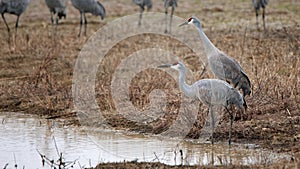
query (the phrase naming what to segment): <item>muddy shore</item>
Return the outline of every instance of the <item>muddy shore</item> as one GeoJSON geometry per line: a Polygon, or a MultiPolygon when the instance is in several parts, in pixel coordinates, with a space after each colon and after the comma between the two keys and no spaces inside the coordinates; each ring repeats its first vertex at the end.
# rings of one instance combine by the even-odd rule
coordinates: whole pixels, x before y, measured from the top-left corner
{"type": "MultiPolygon", "coordinates": [[[[252,95],[245,97],[249,107],[246,113],[236,112],[232,136],[233,142],[242,143],[251,143],[278,152],[286,152],[294,156],[290,161],[280,162],[266,166],[220,166],[220,168],[300,168],[300,91],[299,87],[300,77],[300,3],[296,1],[278,1],[270,3],[266,11],[267,31],[257,30],[255,23],[255,15],[250,2],[231,0],[232,3],[218,3],[211,1],[181,1],[175,15],[185,18],[195,15],[202,19],[206,34],[217,47],[240,62],[250,78],[252,85],[252,95]],[[195,10],[193,6],[200,6],[195,10]]],[[[59,24],[57,34],[53,36],[53,28],[50,23],[50,16],[44,2],[32,1],[27,10],[21,18],[17,39],[12,39],[11,44],[8,43],[8,35],[2,20],[0,26],[0,112],[21,112],[37,114],[45,118],[55,119],[60,118],[67,119],[66,125],[83,125],[78,117],[78,112],[74,107],[72,92],[72,84],[74,68],[78,54],[88,39],[98,28],[117,18],[139,11],[138,7],[133,5],[130,0],[119,2],[115,0],[103,0],[103,5],[107,7],[107,19],[103,21],[89,14],[88,37],[77,38],[79,27],[79,13],[68,3],[68,18],[59,24]]],[[[169,92],[169,107],[164,116],[149,123],[141,124],[129,120],[116,112],[110,89],[113,73],[122,59],[139,50],[158,46],[175,54],[183,61],[192,72],[196,79],[213,77],[207,70],[203,73],[203,68],[195,53],[178,41],[166,36],[161,36],[150,34],[143,34],[130,37],[120,42],[111,48],[101,63],[102,67],[98,71],[95,89],[97,102],[101,111],[105,111],[104,115],[108,124],[115,129],[148,134],[159,134],[168,129],[178,114],[173,110],[179,107],[178,97],[180,93],[176,81],[172,80],[161,71],[157,75],[157,70],[150,70],[145,74],[140,74],[133,79],[130,89],[130,96],[133,105],[140,109],[147,107],[150,103],[149,95],[154,88],[161,88],[169,92]],[[145,81],[139,81],[142,76],[145,81]]],[[[158,163],[108,163],[95,168],[198,168],[198,166],[168,166],[158,163]]],[[[200,134],[207,111],[206,107],[199,103],[199,109],[196,121],[185,138],[191,139],[198,139],[200,134]]],[[[216,131],[216,141],[227,141],[229,132],[229,118],[224,115],[216,131]]],[[[153,9],[154,12],[163,12],[162,2],[157,0],[153,9]]],[[[6,15],[10,28],[14,26],[15,16],[6,15]]],[[[93,126],[99,125],[95,119],[88,119],[93,126]]]]}

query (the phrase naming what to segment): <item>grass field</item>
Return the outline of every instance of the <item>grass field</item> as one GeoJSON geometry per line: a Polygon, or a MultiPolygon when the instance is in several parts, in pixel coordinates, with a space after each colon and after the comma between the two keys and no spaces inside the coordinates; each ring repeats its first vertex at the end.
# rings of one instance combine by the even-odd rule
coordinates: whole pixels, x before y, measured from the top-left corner
{"type": "MultiPolygon", "coordinates": [[[[300,78],[300,2],[296,0],[283,0],[271,1],[266,10],[266,20],[267,30],[263,32],[261,15],[259,19],[261,29],[257,31],[255,15],[251,1],[239,0],[222,1],[204,0],[191,0],[187,1],[179,1],[179,5],[174,14],[186,19],[194,15],[202,20],[205,33],[217,47],[240,62],[252,82],[252,95],[246,97],[249,108],[247,112],[236,116],[233,129],[233,141],[240,143],[254,143],[277,152],[287,152],[293,155],[294,159],[285,164],[271,164],[271,166],[256,166],[260,167],[300,167],[300,92],[299,88],[300,78]]],[[[20,25],[17,36],[11,38],[8,44],[8,35],[3,20],[0,24],[0,111],[20,111],[37,114],[49,118],[68,118],[70,124],[78,125],[72,97],[72,81],[74,68],[77,57],[89,37],[102,26],[117,18],[138,12],[139,8],[129,0],[101,0],[107,11],[107,17],[104,21],[100,21],[100,17],[88,16],[89,23],[86,37],[77,37],[79,29],[79,13],[68,1],[68,14],[67,19],[61,21],[55,36],[50,21],[50,14],[44,1],[33,0],[20,19],[20,25]]],[[[121,59],[140,49],[151,47],[155,45],[174,53],[191,69],[197,79],[208,77],[213,77],[207,72],[201,74],[203,67],[199,66],[196,55],[179,42],[167,36],[159,36],[146,34],[131,37],[115,45],[109,52],[102,63],[102,69],[107,71],[98,70],[96,89],[97,100],[101,110],[107,111],[106,118],[112,127],[139,132],[154,133],[158,134],[165,130],[172,122],[176,115],[169,113],[157,121],[143,125],[136,124],[115,113],[114,104],[111,97],[110,87],[113,73],[121,59]]],[[[142,107],[149,103],[148,93],[153,90],[153,86],[146,85],[137,79],[132,81],[135,87],[130,88],[132,98],[142,99],[141,103],[132,103],[142,107]],[[145,91],[146,95],[141,96],[140,93],[133,93],[136,88],[145,91]]],[[[203,112],[206,108],[200,108],[199,117],[187,136],[189,138],[198,138],[203,122],[203,112]]],[[[216,141],[226,141],[228,134],[228,117],[225,117],[216,132],[216,141]]],[[[169,82],[165,76],[160,76],[160,85],[177,88],[174,95],[179,91],[175,81],[169,82]]],[[[153,12],[163,12],[163,1],[154,0],[153,12]]],[[[6,14],[9,25],[13,29],[16,17],[6,14]]],[[[140,74],[150,83],[156,80],[152,78],[155,72],[146,75],[140,74]]],[[[173,102],[175,108],[177,103],[175,97],[169,97],[173,102]]]]}

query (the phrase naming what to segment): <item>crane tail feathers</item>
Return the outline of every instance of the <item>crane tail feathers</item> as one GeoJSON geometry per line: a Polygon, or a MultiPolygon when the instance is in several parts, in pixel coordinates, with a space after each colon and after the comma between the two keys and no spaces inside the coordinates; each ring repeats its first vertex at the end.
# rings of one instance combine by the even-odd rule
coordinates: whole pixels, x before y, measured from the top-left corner
{"type": "Polygon", "coordinates": [[[249,78],[248,78],[247,74],[242,71],[241,72],[242,74],[246,79],[250,87],[251,87],[251,83],[249,78]]]}
{"type": "Polygon", "coordinates": [[[100,7],[102,11],[101,16],[102,21],[106,16],[106,11],[103,5],[98,1],[97,2],[97,3],[100,7]]]}

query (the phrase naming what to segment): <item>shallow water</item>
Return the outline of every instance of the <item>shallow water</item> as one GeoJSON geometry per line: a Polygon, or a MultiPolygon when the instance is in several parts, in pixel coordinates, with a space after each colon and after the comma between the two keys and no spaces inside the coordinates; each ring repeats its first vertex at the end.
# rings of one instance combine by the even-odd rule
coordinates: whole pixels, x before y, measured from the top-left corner
{"type": "MultiPolygon", "coordinates": [[[[133,134],[125,134],[120,132],[108,130],[86,129],[79,127],[64,127],[63,121],[57,121],[42,119],[35,116],[26,115],[18,113],[0,113],[0,137],[0,167],[2,168],[8,163],[8,168],[13,168],[15,162],[19,168],[24,166],[27,168],[43,168],[42,164],[42,159],[39,154],[38,151],[50,159],[59,160],[58,152],[62,153],[65,161],[75,161],[74,167],[79,168],[83,166],[87,167],[94,166],[101,162],[113,162],[130,161],[134,160],[141,161],[160,162],[172,165],[184,164],[197,165],[206,165],[251,164],[266,164],[282,158],[289,158],[289,156],[284,154],[278,154],[268,151],[260,149],[255,145],[241,145],[233,144],[229,150],[228,145],[220,143],[213,146],[209,144],[197,143],[194,141],[181,141],[173,139],[161,138],[157,136],[148,136],[133,134]]],[[[44,168],[50,168],[48,164],[44,168]]]]}

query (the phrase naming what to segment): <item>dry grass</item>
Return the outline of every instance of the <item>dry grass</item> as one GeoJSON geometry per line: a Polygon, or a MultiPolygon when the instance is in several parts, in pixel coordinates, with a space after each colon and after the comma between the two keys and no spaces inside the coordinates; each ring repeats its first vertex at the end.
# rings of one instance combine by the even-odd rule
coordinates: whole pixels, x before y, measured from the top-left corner
{"type": "MultiPolygon", "coordinates": [[[[280,152],[284,151],[296,154],[299,150],[300,136],[300,97],[299,93],[300,71],[299,51],[300,41],[300,22],[299,17],[300,5],[298,1],[281,1],[271,2],[267,9],[267,32],[257,31],[255,25],[255,17],[250,2],[234,0],[230,3],[224,2],[217,4],[213,1],[181,1],[176,15],[186,18],[194,14],[203,20],[205,30],[207,35],[216,46],[239,61],[251,79],[253,92],[251,96],[246,98],[249,108],[247,114],[237,114],[236,120],[234,124],[233,139],[237,142],[251,142],[280,152]],[[199,9],[193,9],[196,5],[199,9]]],[[[77,11],[69,4],[68,18],[59,25],[57,34],[55,36],[50,22],[48,10],[43,2],[33,1],[21,18],[21,26],[16,39],[11,39],[11,44],[7,43],[8,36],[3,23],[0,24],[0,111],[21,111],[44,115],[48,117],[69,117],[74,115],[71,89],[73,70],[78,53],[87,39],[86,37],[77,38],[79,23],[77,11]]],[[[196,78],[210,77],[208,73],[201,74],[203,68],[194,53],[179,42],[164,36],[149,35],[135,36],[122,41],[113,47],[101,63],[105,71],[99,70],[97,75],[98,81],[96,88],[97,99],[101,110],[107,111],[106,117],[111,126],[121,129],[129,129],[139,132],[160,133],[167,129],[177,115],[176,111],[170,111],[178,108],[178,97],[179,91],[175,82],[162,72],[157,73],[158,70],[150,70],[148,74],[139,74],[138,79],[133,79],[130,89],[130,97],[134,105],[141,109],[149,104],[149,94],[153,89],[158,88],[165,90],[168,94],[168,110],[162,118],[146,125],[142,125],[129,121],[121,116],[116,114],[110,91],[112,75],[121,60],[138,50],[149,47],[159,47],[170,51],[179,56],[194,73],[196,78]],[[155,82],[155,78],[161,78],[159,83],[155,82]],[[138,81],[141,76],[145,81],[138,81]]],[[[120,2],[108,0],[102,0],[107,9],[108,17],[105,22],[99,22],[99,18],[89,17],[88,35],[92,34],[100,26],[117,17],[132,13],[132,9],[137,12],[138,8],[132,5],[130,0],[120,2]]],[[[203,121],[205,107],[199,110],[199,117],[187,137],[198,138],[203,121]]],[[[228,133],[228,125],[226,116],[217,131],[218,140],[226,140],[228,133]]],[[[162,1],[155,1],[154,11],[162,11],[162,1]]],[[[8,16],[9,24],[12,28],[15,16],[8,16]]],[[[299,160],[299,156],[295,155],[295,161],[299,160]]]]}

